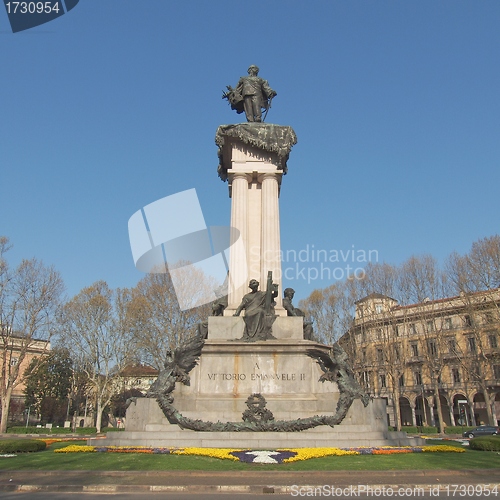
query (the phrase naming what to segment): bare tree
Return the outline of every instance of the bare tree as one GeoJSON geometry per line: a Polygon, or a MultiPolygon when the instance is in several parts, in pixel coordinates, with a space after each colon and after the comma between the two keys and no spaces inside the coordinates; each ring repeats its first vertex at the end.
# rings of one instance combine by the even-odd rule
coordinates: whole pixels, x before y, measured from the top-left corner
{"type": "Polygon", "coordinates": [[[100,432],[103,412],[116,392],[119,385],[119,372],[128,364],[134,353],[135,345],[128,309],[131,295],[128,289],[112,291],[105,282],[100,281],[86,288],[64,305],[61,317],[62,340],[66,348],[71,352],[76,368],[85,373],[92,388],[96,403],[96,430],[100,432]]]}
{"type": "Polygon", "coordinates": [[[44,353],[50,349],[49,341],[55,332],[56,326],[56,313],[64,287],[62,280],[58,272],[51,267],[46,267],[37,259],[23,260],[15,270],[11,271],[5,258],[5,253],[10,249],[7,237],[0,237],[0,323],[2,350],[0,362],[1,366],[1,373],[0,394],[2,413],[0,423],[0,433],[6,432],[10,404],[13,389],[21,383],[23,363],[30,353],[36,353],[41,361],[44,353]]]}
{"type": "MultiPolygon", "coordinates": [[[[211,311],[211,303],[183,311],[179,307],[177,295],[179,288],[175,289],[168,273],[147,274],[131,292],[131,300],[128,306],[129,314],[134,326],[134,333],[138,349],[143,353],[144,361],[158,370],[162,368],[168,352],[177,347],[192,334],[198,323],[206,320],[211,311]]],[[[204,282],[203,276],[197,275],[195,271],[185,272],[183,290],[191,287],[193,296],[204,282]]]]}
{"type": "MultiPolygon", "coordinates": [[[[426,368],[430,389],[433,394],[436,407],[439,433],[444,433],[444,423],[440,389],[443,370],[447,364],[445,355],[447,343],[446,336],[449,332],[444,329],[443,323],[440,319],[442,309],[439,300],[448,294],[448,281],[445,274],[441,271],[436,260],[430,255],[410,257],[401,267],[399,278],[399,286],[402,299],[405,304],[411,304],[411,317],[415,330],[415,341],[420,340],[420,349],[419,354],[423,365],[419,369],[426,368]]],[[[422,382],[422,403],[425,404],[425,374],[420,374],[419,379],[424,375],[422,382]]],[[[423,410],[425,419],[425,405],[423,410]]],[[[419,385],[415,379],[415,385],[419,385]]]]}
{"type": "Polygon", "coordinates": [[[498,349],[498,338],[500,330],[500,235],[495,235],[491,237],[481,239],[473,243],[470,251],[462,256],[456,253],[451,255],[447,264],[448,274],[463,305],[464,311],[463,321],[466,332],[466,346],[462,349],[461,364],[469,381],[479,386],[484,397],[488,422],[494,426],[493,408],[495,397],[495,392],[490,386],[488,376],[493,370],[493,365],[500,361],[500,353],[498,349]]]}

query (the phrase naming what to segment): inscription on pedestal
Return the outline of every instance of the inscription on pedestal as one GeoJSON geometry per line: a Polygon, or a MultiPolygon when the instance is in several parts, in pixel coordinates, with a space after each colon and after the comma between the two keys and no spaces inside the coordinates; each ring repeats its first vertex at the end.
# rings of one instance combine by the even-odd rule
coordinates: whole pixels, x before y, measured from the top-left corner
{"type": "Polygon", "coordinates": [[[265,373],[253,373],[248,376],[244,373],[208,373],[207,375],[209,380],[219,380],[230,381],[234,380],[243,381],[248,379],[252,381],[259,380],[268,380],[287,381],[306,380],[306,375],[303,373],[273,373],[269,374],[265,373]]]}

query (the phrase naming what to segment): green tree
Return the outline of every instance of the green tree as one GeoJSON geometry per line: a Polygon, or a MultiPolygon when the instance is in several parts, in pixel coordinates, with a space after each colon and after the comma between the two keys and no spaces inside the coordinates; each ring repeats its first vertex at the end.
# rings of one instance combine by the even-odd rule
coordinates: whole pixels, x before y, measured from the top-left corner
{"type": "Polygon", "coordinates": [[[38,415],[43,423],[52,422],[60,424],[64,419],[68,412],[68,398],[71,389],[73,373],[72,365],[72,361],[67,350],[62,349],[58,349],[51,352],[50,355],[41,359],[34,358],[24,373],[26,387],[24,391],[26,408],[31,407],[31,412],[38,415]]]}

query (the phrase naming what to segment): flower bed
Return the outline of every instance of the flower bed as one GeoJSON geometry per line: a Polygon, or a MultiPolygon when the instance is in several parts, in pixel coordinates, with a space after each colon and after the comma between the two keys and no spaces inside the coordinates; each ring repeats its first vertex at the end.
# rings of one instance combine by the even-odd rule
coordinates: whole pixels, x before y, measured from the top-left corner
{"type": "Polygon", "coordinates": [[[413,447],[389,447],[367,448],[351,448],[347,449],[335,448],[305,448],[274,450],[237,450],[229,448],[168,448],[104,446],[93,446],[72,445],[53,451],[57,453],[89,452],[126,453],[161,454],[188,455],[204,456],[213,458],[224,459],[249,463],[286,463],[330,456],[363,455],[381,455],[419,453],[450,452],[460,453],[466,451],[461,448],[446,445],[413,447]]]}

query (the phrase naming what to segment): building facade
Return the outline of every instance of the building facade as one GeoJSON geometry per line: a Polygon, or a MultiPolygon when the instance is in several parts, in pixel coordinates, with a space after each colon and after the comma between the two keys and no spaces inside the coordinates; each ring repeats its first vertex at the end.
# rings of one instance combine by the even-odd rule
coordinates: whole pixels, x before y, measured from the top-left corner
{"type": "MultiPolygon", "coordinates": [[[[18,422],[26,418],[25,413],[26,409],[24,404],[25,396],[24,391],[25,387],[24,373],[29,366],[33,358],[46,356],[50,354],[51,348],[50,342],[45,340],[31,339],[28,341],[22,337],[18,337],[12,334],[2,336],[2,354],[1,358],[4,365],[4,377],[7,379],[12,376],[14,369],[18,368],[18,375],[14,383],[10,402],[9,417],[9,422],[18,422]]],[[[3,384],[6,384],[5,380],[1,380],[3,384]]]]}
{"type": "Polygon", "coordinates": [[[370,395],[383,398],[387,401],[388,425],[427,425],[438,426],[439,420],[446,426],[491,424],[500,426],[500,288],[495,290],[435,300],[425,300],[420,303],[404,306],[399,305],[395,299],[375,293],[357,301],[353,326],[339,341],[350,356],[354,370],[370,395]]]}

